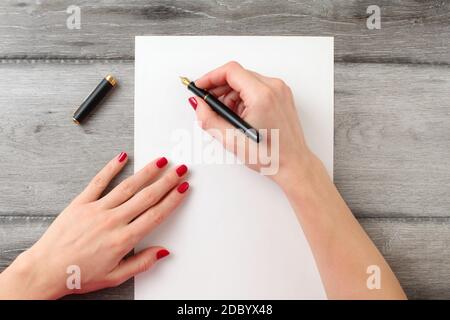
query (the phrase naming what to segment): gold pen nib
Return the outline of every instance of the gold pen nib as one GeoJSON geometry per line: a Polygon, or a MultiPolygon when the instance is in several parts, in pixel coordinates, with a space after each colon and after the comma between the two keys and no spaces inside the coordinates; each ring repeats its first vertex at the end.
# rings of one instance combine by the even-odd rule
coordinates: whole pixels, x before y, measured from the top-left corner
{"type": "Polygon", "coordinates": [[[186,86],[187,86],[189,85],[191,81],[187,78],[185,77],[181,77],[180,75],[181,82],[186,86]]]}

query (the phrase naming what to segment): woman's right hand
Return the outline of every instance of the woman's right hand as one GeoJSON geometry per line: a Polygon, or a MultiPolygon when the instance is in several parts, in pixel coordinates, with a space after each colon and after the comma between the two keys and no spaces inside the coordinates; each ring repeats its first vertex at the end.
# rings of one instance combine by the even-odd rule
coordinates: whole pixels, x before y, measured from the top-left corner
{"type": "Polygon", "coordinates": [[[228,122],[213,111],[202,99],[194,97],[189,98],[190,103],[196,112],[197,118],[201,127],[221,142],[227,150],[233,152],[252,169],[262,172],[262,168],[273,165],[277,170],[270,175],[275,181],[280,182],[291,175],[294,169],[297,175],[306,173],[311,159],[315,158],[307,147],[290,88],[280,79],[267,77],[246,69],[236,62],[230,62],[206,74],[199,79],[195,81],[196,86],[209,91],[247,122],[262,132],[263,140],[258,144],[249,140],[244,134],[236,129],[228,122]],[[249,153],[257,156],[258,160],[251,163],[249,153]],[[260,149],[265,148],[262,154],[269,155],[267,159],[262,159],[260,149]],[[267,163],[270,158],[271,164],[267,163]]]}

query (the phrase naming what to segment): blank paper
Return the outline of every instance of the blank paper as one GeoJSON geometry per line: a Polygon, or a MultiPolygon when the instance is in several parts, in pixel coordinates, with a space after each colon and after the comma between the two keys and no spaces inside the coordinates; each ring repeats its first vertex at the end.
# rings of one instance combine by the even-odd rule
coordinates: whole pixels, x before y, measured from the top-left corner
{"type": "Polygon", "coordinates": [[[135,278],[135,299],[324,299],[325,293],[310,248],[292,209],[282,191],[270,179],[239,164],[210,163],[214,149],[220,158],[222,146],[198,127],[194,112],[187,100],[192,95],[180,82],[179,75],[195,79],[207,72],[231,60],[237,61],[247,68],[268,76],[281,78],[291,87],[308,145],[324,163],[332,178],[333,170],[333,37],[294,37],[146,36],[136,38],[135,55],[135,172],[154,158],[166,156],[172,165],[184,163],[189,167],[188,180],[191,186],[187,200],[172,215],[137,247],[137,251],[149,245],[163,245],[171,251],[171,255],[161,261],[150,271],[135,278]],[[199,156],[199,142],[207,157],[199,156]]]}

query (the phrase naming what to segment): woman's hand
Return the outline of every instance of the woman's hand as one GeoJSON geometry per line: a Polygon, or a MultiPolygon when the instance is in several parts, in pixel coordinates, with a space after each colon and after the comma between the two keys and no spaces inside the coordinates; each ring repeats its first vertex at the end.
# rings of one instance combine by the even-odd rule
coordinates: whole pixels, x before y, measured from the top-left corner
{"type": "Polygon", "coordinates": [[[255,143],[236,130],[235,137],[229,134],[234,127],[214,112],[202,99],[192,97],[188,100],[195,110],[200,126],[221,141],[226,148],[233,152],[251,168],[257,170],[269,165],[261,156],[261,148],[267,148],[271,161],[270,165],[275,165],[276,169],[270,176],[279,182],[290,176],[294,164],[297,175],[301,169],[308,168],[307,164],[313,157],[305,142],[290,88],[280,79],[266,77],[252,71],[244,69],[238,62],[230,62],[208,73],[195,81],[196,86],[209,91],[251,125],[256,128],[269,131],[262,133],[263,139],[259,144],[255,143]],[[251,162],[250,152],[257,156],[258,161],[251,162]],[[237,150],[245,150],[245,154],[237,150]]]}
{"type": "Polygon", "coordinates": [[[38,299],[57,298],[74,293],[84,293],[118,285],[139,273],[146,271],[159,259],[168,255],[169,251],[160,246],[150,247],[132,256],[125,258],[138,242],[162,222],[185,198],[190,184],[181,181],[187,172],[187,167],[183,165],[163,173],[168,161],[164,158],[156,159],[134,175],[126,179],[105,196],[100,197],[111,181],[123,168],[127,161],[127,153],[121,153],[104,167],[89,184],[86,188],[55,220],[39,241],[28,250],[21,254],[0,276],[0,298],[33,298],[38,299]],[[81,288],[73,288],[76,283],[73,279],[78,271],[81,288]]]}

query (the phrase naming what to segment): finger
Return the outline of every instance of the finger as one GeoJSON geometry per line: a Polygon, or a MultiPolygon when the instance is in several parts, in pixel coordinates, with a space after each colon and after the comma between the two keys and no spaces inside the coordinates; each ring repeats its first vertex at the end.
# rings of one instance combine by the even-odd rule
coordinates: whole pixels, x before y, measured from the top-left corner
{"type": "Polygon", "coordinates": [[[238,92],[234,91],[232,91],[227,94],[227,95],[224,96],[223,103],[235,112],[236,112],[236,107],[239,103],[241,100],[238,92]]]}
{"type": "Polygon", "coordinates": [[[225,134],[227,129],[233,129],[233,126],[231,124],[221,117],[214,111],[211,108],[203,99],[199,98],[195,98],[197,105],[195,111],[197,119],[198,125],[204,130],[209,131],[209,133],[217,138],[221,141],[221,139],[225,134]],[[213,131],[217,131],[218,133],[216,136],[213,131]]]}
{"type": "Polygon", "coordinates": [[[182,177],[184,177],[188,170],[187,166],[183,164],[174,169],[171,170],[152,184],[142,190],[129,200],[117,208],[118,212],[122,215],[125,223],[128,223],[149,208],[157,203],[171,190],[181,182],[182,177]]]}
{"type": "Polygon", "coordinates": [[[112,286],[117,286],[140,273],[144,272],[148,270],[159,260],[169,255],[171,253],[162,247],[158,247],[150,247],[141,251],[133,256],[123,259],[119,264],[107,277],[107,282],[112,286]]]}
{"type": "Polygon", "coordinates": [[[75,200],[77,202],[82,202],[84,203],[94,201],[98,199],[104,191],[111,181],[124,167],[128,160],[128,156],[126,152],[121,152],[118,156],[113,159],[92,179],[88,185],[83,191],[75,200]]]}
{"type": "MultiPolygon", "coordinates": [[[[244,93],[244,88],[246,92],[252,92],[256,93],[261,86],[261,82],[252,73],[245,69],[237,62],[230,62],[206,74],[199,79],[195,81],[197,87],[207,90],[219,86],[228,85],[236,91],[244,93]]],[[[240,97],[245,101],[245,95],[240,97]]]]}
{"type": "Polygon", "coordinates": [[[234,112],[236,112],[236,107],[241,100],[238,93],[236,91],[232,91],[227,94],[220,97],[219,100],[224,104],[230,109],[234,112]]]}
{"type": "Polygon", "coordinates": [[[209,134],[220,142],[221,142],[224,147],[231,152],[236,153],[237,148],[240,146],[244,147],[246,143],[246,137],[244,133],[239,130],[235,128],[227,121],[221,117],[209,107],[203,99],[197,98],[197,106],[195,110],[199,126],[209,134]]]}
{"type": "Polygon", "coordinates": [[[236,109],[236,113],[242,117],[244,116],[244,111],[246,108],[244,102],[241,100],[235,108],[236,109]]]}
{"type": "Polygon", "coordinates": [[[126,231],[133,235],[133,238],[139,241],[165,220],[181,203],[188,193],[189,185],[187,182],[183,182],[175,188],[161,201],[156,205],[150,208],[129,224],[126,227],[126,231]]]}
{"type": "Polygon", "coordinates": [[[102,205],[109,208],[113,208],[119,206],[130,198],[144,187],[161,173],[163,168],[167,165],[168,161],[165,157],[161,157],[152,161],[139,171],[135,174],[126,179],[100,200],[102,205]]]}
{"type": "Polygon", "coordinates": [[[220,86],[209,90],[210,93],[217,97],[220,97],[227,94],[233,90],[228,84],[226,85],[220,86]]]}

